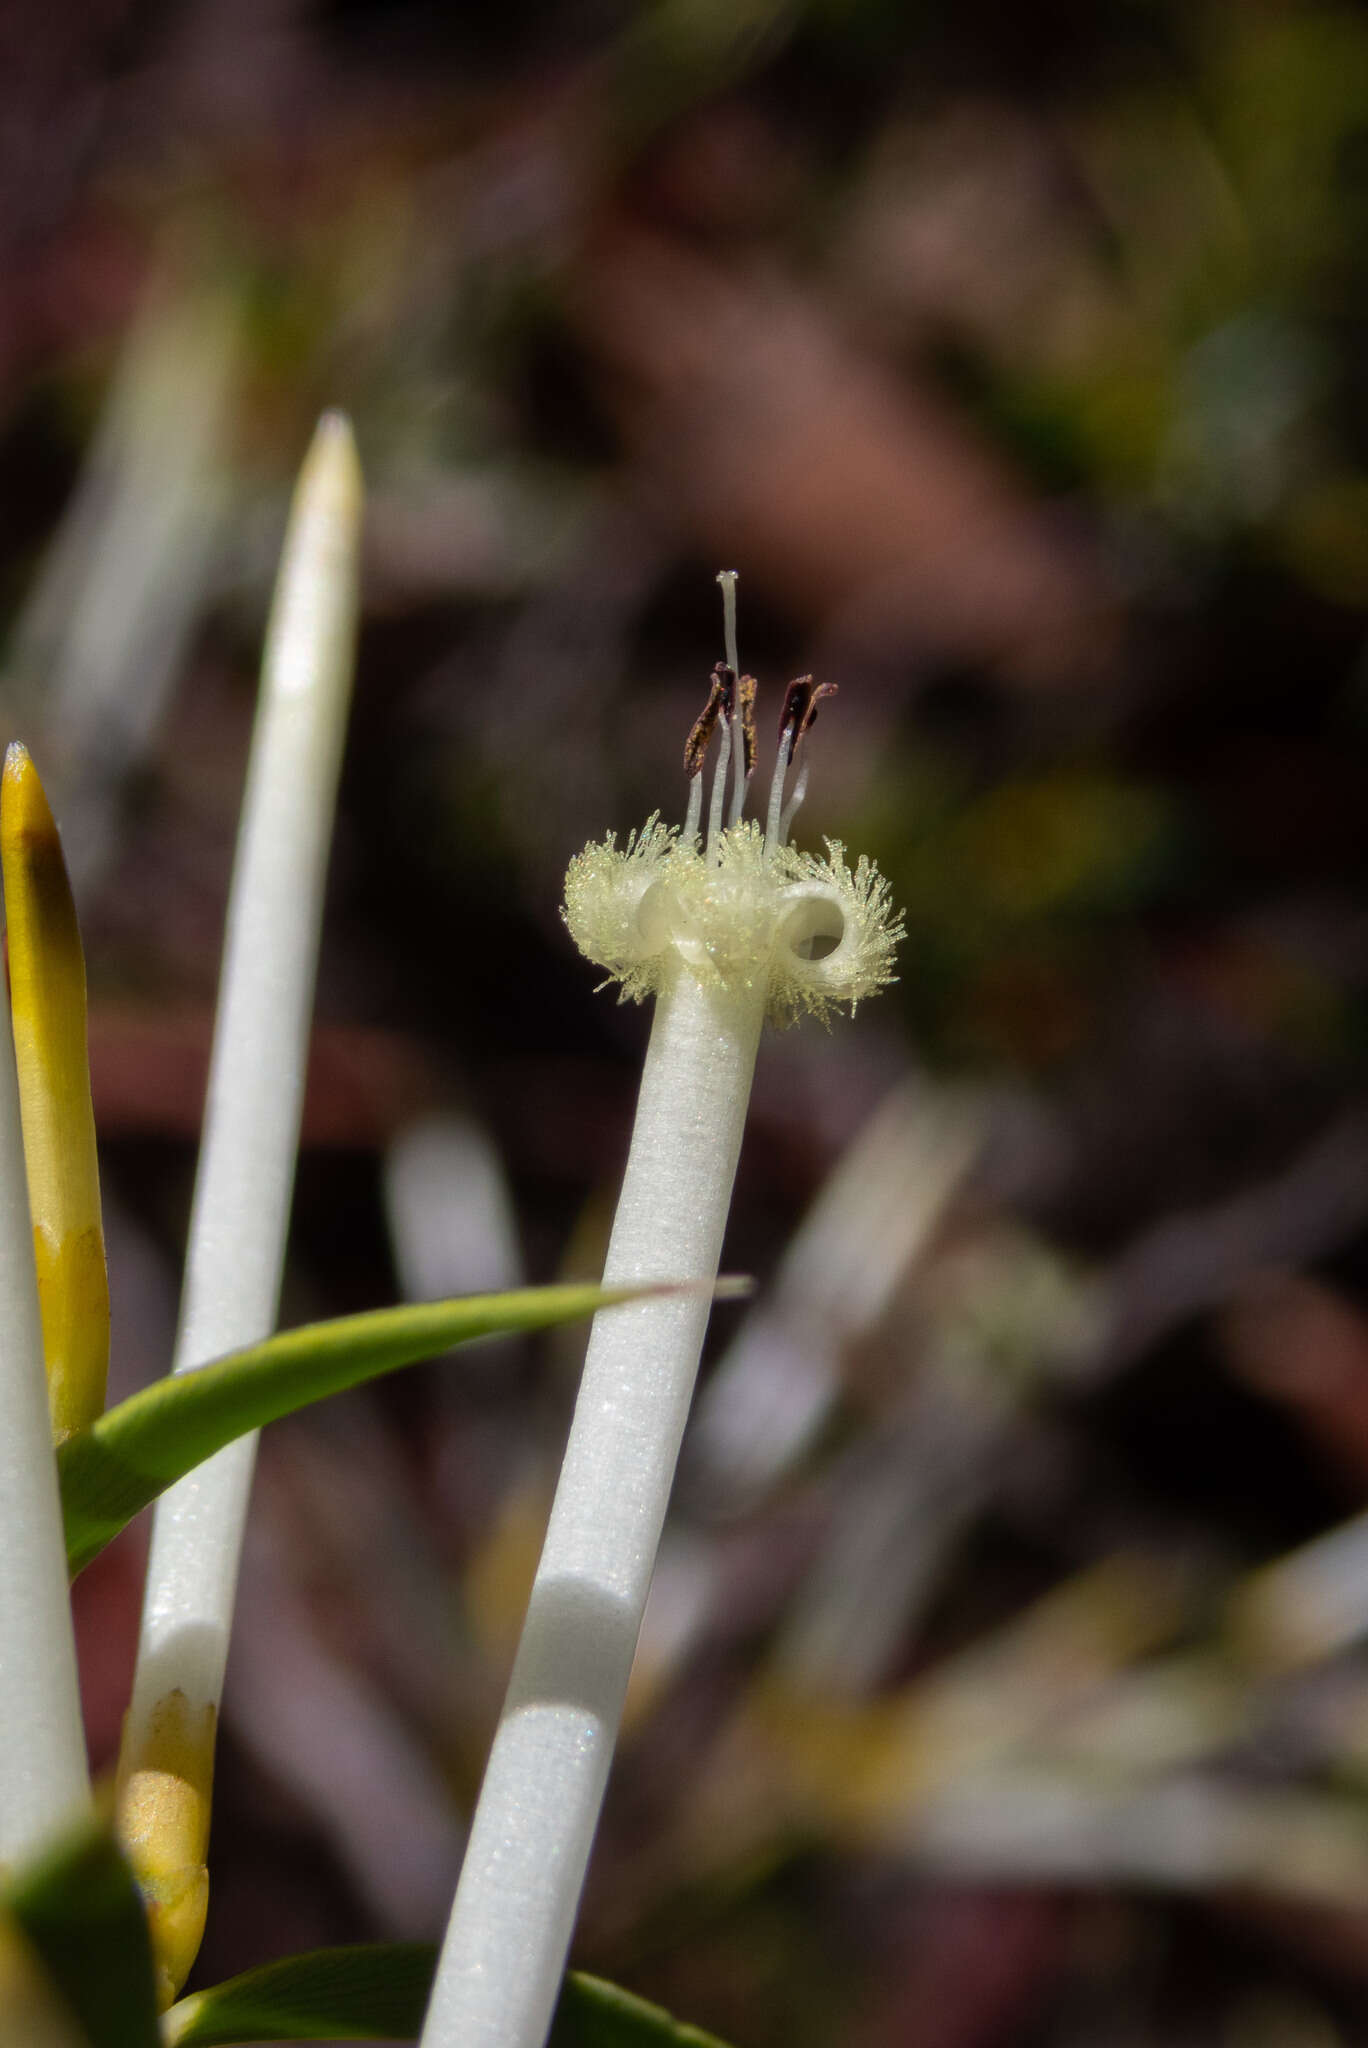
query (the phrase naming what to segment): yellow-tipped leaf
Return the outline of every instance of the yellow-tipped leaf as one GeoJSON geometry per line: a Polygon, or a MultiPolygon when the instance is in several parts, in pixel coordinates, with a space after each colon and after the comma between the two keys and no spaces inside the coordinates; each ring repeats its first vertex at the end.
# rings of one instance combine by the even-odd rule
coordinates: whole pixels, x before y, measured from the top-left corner
{"type": "Polygon", "coordinates": [[[28,750],[16,743],[7,750],[0,793],[0,861],[3,865],[13,1028],[50,1406],[56,1441],[93,1422],[103,1410],[109,1347],[109,1306],[88,1056],[85,971],[75,909],[56,825],[28,750]]]}

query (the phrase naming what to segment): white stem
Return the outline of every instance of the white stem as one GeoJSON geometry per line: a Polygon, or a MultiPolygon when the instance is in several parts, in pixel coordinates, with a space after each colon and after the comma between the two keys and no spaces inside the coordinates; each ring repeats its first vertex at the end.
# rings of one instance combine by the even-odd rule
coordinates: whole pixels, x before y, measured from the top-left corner
{"type": "Polygon", "coordinates": [[[0,991],[0,1864],[26,1858],[80,1813],[90,1797],[46,1382],[9,1007],[0,991]]]}
{"type": "MultiPolygon", "coordinates": [[[[268,1335],[275,1323],[298,1139],[325,875],[354,658],[361,481],[351,429],[344,417],[330,413],[320,424],[297,487],[272,609],[228,911],[223,967],[174,1367],[179,1372],[268,1335]]],[[[178,1687],[192,1706],[218,1705],[256,1444],[252,1436],[229,1446],[166,1492],[156,1509],[127,1745],[136,1745],[158,1701],[178,1687]]]]}
{"type": "MultiPolygon", "coordinates": [[[[602,1311],[593,1325],[572,1427],[514,1671],[481,1792],[423,2035],[421,2048],[541,2048],[553,2012],[602,1797],[710,1307],[705,1291],[602,1311]]],[[[705,989],[683,969],[658,999],[630,1152],[605,1268],[605,1280],[715,1279],[765,1003],[764,983],[736,993],[705,989]]]]}

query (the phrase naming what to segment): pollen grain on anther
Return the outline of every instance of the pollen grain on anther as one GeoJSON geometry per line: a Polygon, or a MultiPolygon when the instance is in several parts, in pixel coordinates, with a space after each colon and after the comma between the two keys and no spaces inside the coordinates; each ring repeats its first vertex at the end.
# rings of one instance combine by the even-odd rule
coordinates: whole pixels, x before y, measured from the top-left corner
{"type": "Polygon", "coordinates": [[[742,675],[736,681],[736,708],[741,728],[745,775],[748,780],[754,769],[757,749],[756,708],[757,685],[754,676],[742,675]]]}
{"type": "Polygon", "coordinates": [[[685,774],[691,778],[701,773],[709,743],[720,718],[730,724],[735,714],[737,680],[734,671],[724,662],[718,662],[712,671],[708,698],[702,711],[689,732],[684,752],[685,774]]]}

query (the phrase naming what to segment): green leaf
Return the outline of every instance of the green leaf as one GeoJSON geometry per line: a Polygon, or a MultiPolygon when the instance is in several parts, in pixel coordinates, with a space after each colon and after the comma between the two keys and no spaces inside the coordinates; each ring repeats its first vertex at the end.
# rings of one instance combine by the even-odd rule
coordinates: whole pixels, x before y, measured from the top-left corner
{"type": "Polygon", "coordinates": [[[66,1439],[57,1453],[69,1570],[76,1575],[138,1513],[172,1483],[234,1439],[317,1400],[475,1339],[531,1331],[588,1316],[599,1308],[655,1291],[575,1284],[524,1290],[374,1311],[289,1331],[192,1371],[163,1378],[104,1414],[88,1428],[66,1439]]]}
{"type": "Polygon", "coordinates": [[[663,2009],[599,1978],[574,1972],[566,1978],[547,2048],[726,2048],[717,2037],[676,2020],[663,2009]]]}
{"type": "Polygon", "coordinates": [[[36,1862],[15,1873],[5,1887],[0,1904],[11,1915],[81,2025],[92,2048],[160,2048],[152,1963],[144,1908],[136,1884],[108,1829],[92,1823],[72,1833],[36,1862]]]}
{"type": "Polygon", "coordinates": [[[68,2003],[59,1995],[48,1974],[10,1916],[0,1912],[0,2042],[24,2043],[24,2048],[92,2048],[89,2040],[68,2003]]]}
{"type": "MultiPolygon", "coordinates": [[[[422,2026],[437,1950],[429,1944],[385,1944],[317,1951],[289,1957],[182,1999],[163,2017],[164,2048],[217,2048],[264,2041],[414,2038],[422,2026]]],[[[564,1983],[549,2048],[724,2048],[714,2037],[675,2022],[665,2011],[598,1979],[574,1973],[564,1983]]]]}
{"type": "Polygon", "coordinates": [[[162,2018],[165,2048],[214,2048],[214,2044],[299,2040],[381,2039],[415,2037],[421,2026],[436,1960],[436,1947],[423,1942],[326,1949],[287,1957],[181,1999],[162,2018]]]}

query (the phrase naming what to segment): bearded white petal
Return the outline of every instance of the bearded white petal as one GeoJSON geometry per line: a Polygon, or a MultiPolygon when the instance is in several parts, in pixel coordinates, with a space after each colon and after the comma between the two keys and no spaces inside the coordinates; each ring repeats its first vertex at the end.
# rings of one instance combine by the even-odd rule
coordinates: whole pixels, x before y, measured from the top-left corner
{"type": "Polygon", "coordinates": [[[589,845],[573,859],[567,873],[563,917],[579,950],[620,986],[620,998],[638,1001],[659,991],[664,977],[672,932],[670,872],[684,854],[675,831],[653,816],[639,834],[631,834],[625,848],[618,848],[615,835],[589,845]]]}
{"type": "Polygon", "coordinates": [[[659,992],[677,964],[707,987],[744,994],[764,985],[767,1017],[781,1027],[808,1013],[827,1019],[836,1008],[853,1007],[893,979],[893,957],[904,926],[892,908],[889,884],[864,857],[852,872],[839,843],[830,842],[825,860],[784,846],[767,851],[766,834],[751,820],[722,832],[711,855],[703,854],[654,818],[623,850],[611,838],[583,849],[567,874],[565,920],[580,950],[620,985],[622,998],[637,1000],[659,992]]]}

